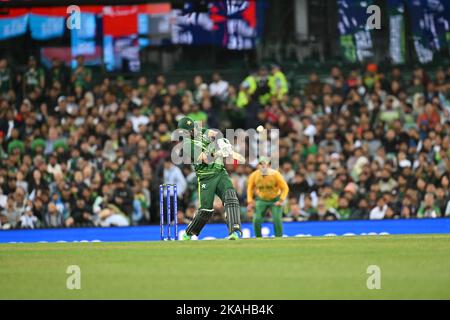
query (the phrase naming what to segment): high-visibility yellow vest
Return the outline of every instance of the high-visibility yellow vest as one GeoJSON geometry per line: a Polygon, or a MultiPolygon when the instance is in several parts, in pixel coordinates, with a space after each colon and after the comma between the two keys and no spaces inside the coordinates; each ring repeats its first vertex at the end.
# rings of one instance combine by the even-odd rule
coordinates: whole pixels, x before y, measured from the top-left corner
{"type": "Polygon", "coordinates": [[[239,108],[244,108],[248,105],[249,101],[247,93],[243,90],[241,89],[238,94],[236,101],[236,106],[239,108]]]}
{"type": "MultiPolygon", "coordinates": [[[[271,97],[270,80],[270,76],[267,77],[267,82],[266,84],[268,88],[268,92],[264,94],[261,94],[260,92],[258,99],[260,104],[265,105],[269,103],[271,97]]],[[[262,79],[259,77],[256,80],[257,86],[258,88],[260,84],[262,79]]]]}
{"type": "Polygon", "coordinates": [[[271,93],[271,95],[276,97],[280,101],[284,95],[288,93],[288,84],[285,76],[281,71],[277,71],[275,74],[270,76],[269,79],[269,85],[271,93]]]}
{"type": "Polygon", "coordinates": [[[248,75],[243,81],[241,85],[241,88],[238,94],[236,102],[236,106],[239,108],[243,108],[247,106],[249,102],[250,96],[254,94],[257,88],[257,83],[255,77],[252,75],[248,75]]]}
{"type": "Polygon", "coordinates": [[[248,93],[248,94],[252,95],[256,90],[257,88],[257,83],[255,77],[252,75],[250,75],[246,77],[243,82],[242,85],[244,85],[248,93]]]}
{"type": "Polygon", "coordinates": [[[263,95],[259,96],[259,103],[263,105],[265,105],[269,103],[271,97],[271,93],[270,92],[263,95]]]}

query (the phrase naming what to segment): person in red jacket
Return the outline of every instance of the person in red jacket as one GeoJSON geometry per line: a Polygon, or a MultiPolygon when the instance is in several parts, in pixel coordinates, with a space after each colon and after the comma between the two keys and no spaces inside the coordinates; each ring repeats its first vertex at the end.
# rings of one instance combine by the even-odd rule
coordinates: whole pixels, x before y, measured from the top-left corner
{"type": "Polygon", "coordinates": [[[429,128],[431,128],[440,123],[440,116],[438,112],[437,113],[436,108],[433,104],[429,103],[425,106],[425,110],[422,114],[421,113],[417,119],[417,125],[419,126],[424,123],[427,123],[429,128]]]}

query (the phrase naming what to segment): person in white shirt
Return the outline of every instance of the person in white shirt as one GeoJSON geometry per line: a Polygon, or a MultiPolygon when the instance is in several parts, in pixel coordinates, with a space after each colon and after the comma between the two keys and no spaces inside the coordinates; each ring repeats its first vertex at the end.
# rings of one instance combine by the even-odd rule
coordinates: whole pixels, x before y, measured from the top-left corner
{"type": "Polygon", "coordinates": [[[166,159],[164,163],[164,170],[163,175],[165,184],[172,184],[177,186],[177,194],[178,198],[183,198],[183,196],[186,190],[187,186],[186,178],[184,176],[180,168],[174,165],[173,164],[170,159],[166,159]]]}
{"type": "Polygon", "coordinates": [[[212,79],[213,77],[213,81],[209,86],[209,91],[211,96],[223,100],[227,97],[228,93],[228,89],[229,85],[227,81],[222,80],[221,75],[218,73],[214,73],[212,79]]]}
{"type": "Polygon", "coordinates": [[[133,111],[133,115],[130,118],[134,132],[137,133],[141,132],[139,131],[139,127],[142,125],[146,126],[149,122],[149,117],[141,114],[141,112],[139,108],[137,107],[135,107],[133,111]]]}
{"type": "Polygon", "coordinates": [[[114,212],[114,211],[108,208],[104,208],[106,209],[101,210],[98,216],[98,221],[96,222],[98,226],[105,227],[109,227],[113,226],[118,227],[126,227],[130,225],[130,223],[126,216],[122,214],[114,212]]]}
{"type": "Polygon", "coordinates": [[[58,161],[56,153],[52,153],[50,156],[48,165],[47,166],[47,172],[53,175],[57,175],[62,174],[62,168],[58,161]]]}
{"type": "Polygon", "coordinates": [[[23,229],[32,229],[36,228],[38,220],[36,216],[33,215],[32,204],[30,200],[28,204],[28,205],[25,209],[25,210],[24,214],[20,217],[20,227],[23,229]]]}
{"type": "Polygon", "coordinates": [[[382,197],[380,197],[377,202],[377,206],[374,207],[370,212],[370,220],[380,220],[384,219],[388,210],[388,206],[385,202],[384,198],[382,197]]]}

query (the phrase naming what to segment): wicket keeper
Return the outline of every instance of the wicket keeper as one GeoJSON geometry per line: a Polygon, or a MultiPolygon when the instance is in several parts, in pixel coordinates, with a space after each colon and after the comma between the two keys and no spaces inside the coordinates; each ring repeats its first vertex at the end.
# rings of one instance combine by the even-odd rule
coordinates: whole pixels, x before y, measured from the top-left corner
{"type": "Polygon", "coordinates": [[[289,189],[287,184],[279,171],[270,168],[270,160],[266,157],[260,157],[259,162],[258,169],[253,172],[249,177],[248,181],[247,192],[248,211],[250,215],[253,214],[253,219],[254,229],[256,237],[261,237],[261,226],[266,212],[270,209],[272,214],[275,233],[275,237],[282,237],[283,233],[282,222],[282,205],[288,194],[289,189]],[[254,194],[256,190],[256,200],[255,202],[254,194]]]}
{"type": "Polygon", "coordinates": [[[219,139],[215,141],[218,131],[206,129],[199,129],[192,119],[185,117],[178,122],[178,128],[187,130],[190,136],[189,138],[185,137],[183,150],[191,150],[190,155],[198,181],[199,208],[190,224],[187,227],[183,240],[190,240],[193,235],[198,236],[205,225],[214,214],[213,204],[216,193],[220,197],[225,209],[225,217],[227,221],[229,240],[237,240],[241,235],[240,207],[237,195],[224,165],[224,158],[231,156],[235,158],[236,156],[229,141],[225,139],[219,139]]]}

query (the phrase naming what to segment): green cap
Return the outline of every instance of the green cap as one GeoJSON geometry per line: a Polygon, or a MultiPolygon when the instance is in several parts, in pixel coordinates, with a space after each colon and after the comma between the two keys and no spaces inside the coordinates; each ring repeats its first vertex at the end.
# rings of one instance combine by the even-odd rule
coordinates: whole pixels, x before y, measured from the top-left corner
{"type": "Polygon", "coordinates": [[[183,118],[179,120],[178,124],[178,128],[180,129],[184,129],[190,131],[194,129],[194,122],[191,118],[187,117],[183,117],[183,118]]]}
{"type": "Polygon", "coordinates": [[[12,140],[8,145],[7,150],[8,148],[8,153],[10,154],[15,150],[17,149],[21,151],[19,152],[22,153],[25,151],[25,147],[24,143],[20,140],[12,140]]]}
{"type": "Polygon", "coordinates": [[[31,148],[34,152],[36,149],[36,148],[40,147],[45,148],[46,143],[44,139],[41,138],[37,138],[33,140],[31,144],[31,148]]]}
{"type": "Polygon", "coordinates": [[[58,139],[60,140],[56,140],[53,144],[53,149],[55,152],[58,148],[62,147],[66,152],[69,149],[67,143],[62,139],[58,139]]]}
{"type": "Polygon", "coordinates": [[[268,157],[262,156],[261,156],[258,161],[258,163],[264,163],[268,164],[270,163],[270,159],[268,157]]]}

